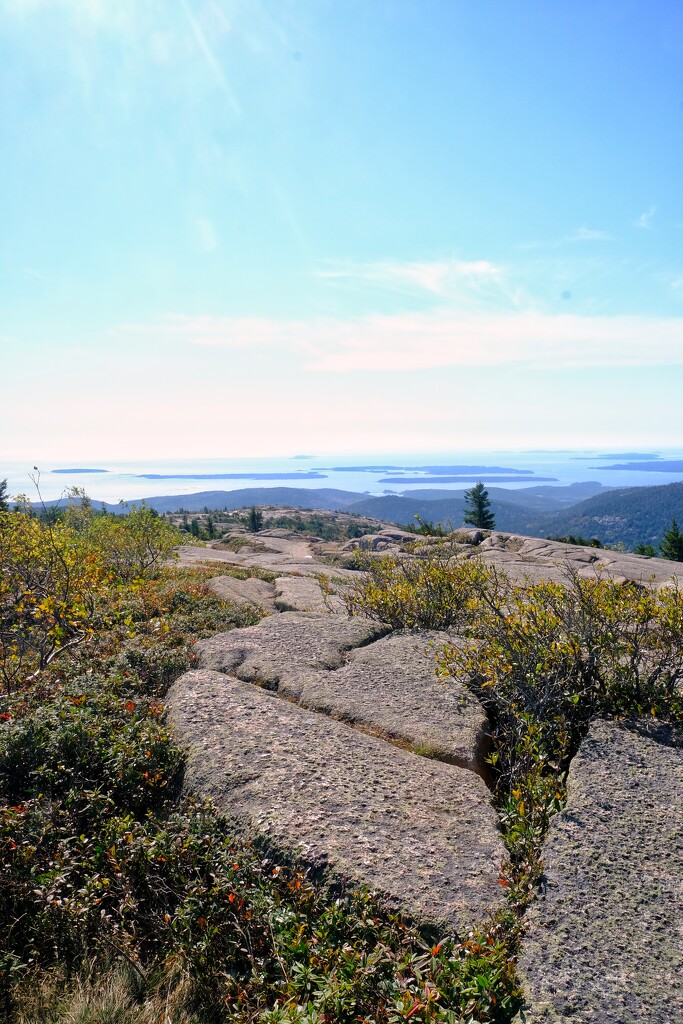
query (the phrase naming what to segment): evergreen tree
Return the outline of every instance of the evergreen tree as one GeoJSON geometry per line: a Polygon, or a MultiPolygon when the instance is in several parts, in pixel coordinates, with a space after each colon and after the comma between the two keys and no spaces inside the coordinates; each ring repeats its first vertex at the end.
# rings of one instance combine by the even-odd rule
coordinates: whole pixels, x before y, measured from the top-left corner
{"type": "Polygon", "coordinates": [[[0,512],[6,512],[9,510],[7,480],[6,478],[0,481],[0,512]]]}
{"type": "Polygon", "coordinates": [[[259,532],[263,526],[263,513],[254,506],[252,506],[249,512],[248,523],[249,530],[253,532],[259,532]]]}
{"type": "Polygon", "coordinates": [[[683,534],[679,529],[676,519],[672,518],[671,525],[664,535],[660,547],[660,552],[663,557],[670,560],[679,561],[683,561],[683,534]]]}
{"type": "Polygon", "coordinates": [[[472,489],[465,491],[465,509],[463,519],[463,523],[483,529],[491,530],[495,528],[495,516],[490,510],[491,504],[488,493],[482,482],[478,482],[472,489]]]}
{"type": "Polygon", "coordinates": [[[199,538],[200,536],[200,532],[199,523],[197,518],[193,518],[190,525],[190,531],[192,536],[199,538]]]}

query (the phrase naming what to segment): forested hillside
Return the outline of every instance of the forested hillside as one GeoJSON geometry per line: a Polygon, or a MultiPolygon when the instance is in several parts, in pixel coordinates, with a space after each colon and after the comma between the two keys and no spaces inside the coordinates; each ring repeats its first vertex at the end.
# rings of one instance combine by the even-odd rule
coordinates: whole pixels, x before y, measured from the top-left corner
{"type": "Polygon", "coordinates": [[[535,521],[531,519],[525,532],[535,535],[551,534],[556,535],[577,534],[584,537],[596,537],[606,544],[623,543],[628,549],[640,544],[652,544],[656,549],[673,518],[683,523],[683,482],[659,486],[617,489],[596,495],[570,508],[535,521]]]}

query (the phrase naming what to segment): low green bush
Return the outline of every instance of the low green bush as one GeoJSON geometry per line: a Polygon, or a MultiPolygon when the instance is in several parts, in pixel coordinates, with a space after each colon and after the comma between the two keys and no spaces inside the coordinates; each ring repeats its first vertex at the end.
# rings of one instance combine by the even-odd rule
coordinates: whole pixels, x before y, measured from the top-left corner
{"type": "Polygon", "coordinates": [[[342,594],[348,614],[361,614],[394,630],[443,630],[465,626],[478,606],[479,593],[486,585],[491,573],[478,558],[455,561],[451,544],[434,544],[418,555],[406,555],[396,558],[385,556],[366,557],[362,563],[364,570],[363,576],[342,594]]]}

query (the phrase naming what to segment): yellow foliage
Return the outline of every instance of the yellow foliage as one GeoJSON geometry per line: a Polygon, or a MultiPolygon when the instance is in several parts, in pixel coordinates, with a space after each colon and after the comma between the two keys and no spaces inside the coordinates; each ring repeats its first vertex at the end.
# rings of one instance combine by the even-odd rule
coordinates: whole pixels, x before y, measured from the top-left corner
{"type": "Polygon", "coordinates": [[[178,540],[178,533],[144,504],[122,516],[96,515],[86,498],[79,491],[80,504],[69,506],[61,519],[42,521],[34,516],[26,501],[14,511],[0,513],[0,674],[8,693],[20,682],[43,670],[59,654],[85,641],[91,633],[91,621],[99,598],[105,589],[123,583],[134,586],[169,556],[178,540]]]}

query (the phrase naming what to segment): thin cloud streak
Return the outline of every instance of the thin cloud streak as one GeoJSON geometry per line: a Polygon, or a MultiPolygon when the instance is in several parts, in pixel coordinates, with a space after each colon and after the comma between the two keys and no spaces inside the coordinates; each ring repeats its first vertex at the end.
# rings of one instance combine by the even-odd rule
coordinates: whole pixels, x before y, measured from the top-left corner
{"type": "Polygon", "coordinates": [[[297,358],[303,370],[327,373],[413,371],[446,367],[477,367],[520,366],[548,370],[600,367],[683,365],[683,319],[621,316],[603,317],[533,313],[466,316],[445,312],[370,316],[349,320],[322,318],[311,320],[218,317],[174,315],[148,325],[125,324],[117,331],[137,338],[193,346],[207,346],[252,353],[267,352],[288,353],[297,358]]]}
{"type": "Polygon", "coordinates": [[[652,220],[657,211],[657,207],[653,205],[646,211],[641,214],[638,219],[634,222],[634,226],[640,229],[647,230],[652,230],[652,220]]]}
{"type": "Polygon", "coordinates": [[[553,239],[543,240],[538,239],[519,243],[517,248],[521,251],[547,251],[557,250],[576,243],[591,242],[600,242],[615,241],[615,237],[608,231],[584,226],[580,226],[561,237],[553,239]]]}
{"type": "Polygon", "coordinates": [[[314,276],[330,283],[393,291],[406,295],[422,295],[448,301],[451,305],[472,310],[495,307],[511,309],[520,308],[525,300],[520,288],[512,283],[507,268],[487,260],[469,260],[441,259],[429,261],[398,261],[386,260],[369,263],[341,263],[316,271],[314,276]]]}
{"type": "Polygon", "coordinates": [[[241,106],[228,82],[221,64],[214,53],[199,22],[190,9],[186,0],[181,0],[181,5],[195,40],[218,85],[226,97],[232,109],[233,114],[237,117],[241,116],[241,106]]]}
{"type": "Polygon", "coordinates": [[[613,236],[604,230],[593,229],[582,226],[569,234],[564,241],[572,242],[595,241],[613,241],[613,236]]]}

